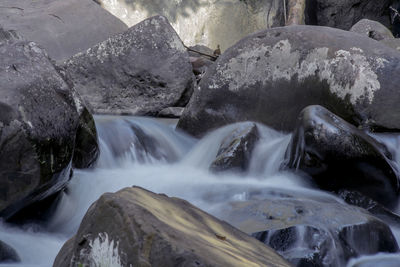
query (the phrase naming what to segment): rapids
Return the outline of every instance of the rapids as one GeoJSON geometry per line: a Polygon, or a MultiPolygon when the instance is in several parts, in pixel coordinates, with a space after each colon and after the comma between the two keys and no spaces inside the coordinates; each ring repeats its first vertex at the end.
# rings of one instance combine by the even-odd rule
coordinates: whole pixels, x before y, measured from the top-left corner
{"type": "MultiPolygon", "coordinates": [[[[105,192],[114,192],[125,187],[137,185],[157,193],[161,193],[185,199],[218,218],[226,202],[246,200],[250,190],[258,188],[278,188],[295,191],[305,195],[312,195],[343,203],[341,200],[330,194],[314,189],[302,178],[293,173],[280,171],[279,168],[291,136],[280,133],[262,125],[258,125],[261,137],[253,154],[248,172],[240,175],[233,173],[214,174],[207,170],[216,155],[222,139],[235,128],[235,124],[226,126],[210,133],[200,140],[194,139],[184,134],[174,130],[175,120],[161,120],[139,117],[96,116],[96,121],[101,152],[96,167],[88,170],[75,170],[72,180],[64,192],[53,216],[45,225],[27,225],[19,227],[0,222],[0,239],[15,248],[23,262],[16,264],[0,264],[1,267],[10,266],[52,266],[55,257],[62,246],[77,230],[82,218],[91,204],[105,192]]],[[[395,153],[397,160],[400,152],[398,138],[391,136],[379,136],[395,153]]],[[[370,257],[390,259],[399,255],[378,254],[370,257]]],[[[399,243],[400,232],[392,228],[399,243]]],[[[351,260],[348,266],[355,266],[358,260],[351,260]]]]}

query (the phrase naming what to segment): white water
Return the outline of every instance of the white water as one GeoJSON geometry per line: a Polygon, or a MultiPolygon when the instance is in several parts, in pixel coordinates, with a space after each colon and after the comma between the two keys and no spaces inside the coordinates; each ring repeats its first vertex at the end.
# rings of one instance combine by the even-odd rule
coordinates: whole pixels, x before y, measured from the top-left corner
{"type": "Polygon", "coordinates": [[[183,198],[202,209],[218,217],[219,210],[229,201],[246,200],[248,192],[255,188],[281,188],[332,198],[329,194],[310,189],[304,181],[293,173],[278,171],[291,136],[280,133],[258,124],[261,138],[255,149],[248,173],[239,175],[226,173],[217,175],[209,172],[208,167],[215,157],[220,144],[224,137],[238,125],[230,125],[217,130],[198,141],[174,130],[174,126],[161,123],[155,120],[144,118],[98,117],[96,121],[98,129],[101,148],[101,153],[96,167],[91,170],[75,170],[74,176],[62,198],[54,216],[49,223],[41,228],[34,226],[21,229],[0,222],[0,239],[16,249],[22,260],[20,264],[0,264],[0,266],[51,266],[55,257],[65,241],[75,233],[88,207],[105,192],[114,192],[122,188],[135,185],[143,187],[154,192],[183,198]],[[146,135],[151,137],[148,142],[140,143],[131,126],[144,131],[146,135]]]}

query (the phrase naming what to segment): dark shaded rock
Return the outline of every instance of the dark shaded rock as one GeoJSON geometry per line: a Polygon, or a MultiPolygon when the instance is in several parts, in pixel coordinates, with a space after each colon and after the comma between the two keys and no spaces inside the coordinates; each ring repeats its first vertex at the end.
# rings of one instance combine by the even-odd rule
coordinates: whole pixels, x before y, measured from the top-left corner
{"type": "Polygon", "coordinates": [[[196,208],[186,201],[176,198],[170,198],[162,194],[158,195],[137,187],[124,189],[114,194],[108,193],[103,195],[89,209],[82,222],[76,235],[66,243],[57,256],[53,266],[67,266],[80,264],[89,265],[112,263],[119,266],[223,266],[290,266],[283,259],[266,246],[242,232],[196,208]]]}
{"type": "MultiPolygon", "coordinates": [[[[69,178],[72,155],[74,148],[76,131],[78,124],[78,114],[71,95],[69,87],[56,70],[44,51],[33,42],[28,42],[14,38],[3,38],[7,35],[4,30],[0,30],[2,38],[0,44],[0,88],[0,216],[6,219],[22,208],[57,193],[65,186],[69,178]]],[[[11,33],[9,37],[15,35],[11,33]]]]}
{"type": "Polygon", "coordinates": [[[115,34],[126,30],[127,26],[118,19],[103,9],[91,0],[68,0],[64,1],[50,0],[38,0],[34,1],[16,0],[2,0],[0,11],[0,25],[7,29],[15,30],[28,40],[36,42],[47,51],[50,57],[56,60],[66,59],[79,52],[83,51],[115,34]]]}
{"type": "Polygon", "coordinates": [[[251,234],[259,240],[270,246],[295,266],[345,266],[346,261],[353,257],[381,252],[398,252],[398,245],[389,227],[381,221],[362,209],[336,202],[332,199],[325,199],[321,197],[303,196],[297,193],[286,191],[275,191],[258,198],[250,198],[246,201],[238,202],[232,202],[223,209],[221,218],[244,231],[251,234]]]}
{"type": "Polygon", "coordinates": [[[20,262],[20,258],[15,250],[10,246],[0,240],[0,263],[13,262],[20,262]]]}
{"type": "Polygon", "coordinates": [[[400,13],[399,15],[400,7],[400,1],[398,0],[393,0],[393,2],[391,6],[389,7],[390,11],[390,17],[392,25],[392,29],[393,35],[397,38],[399,38],[400,36],[400,13]]]}
{"type": "Polygon", "coordinates": [[[241,125],[224,138],[218,151],[216,158],[212,163],[210,167],[211,171],[223,171],[227,170],[232,171],[245,171],[248,169],[252,153],[255,147],[256,142],[258,141],[260,137],[256,124],[249,122],[241,125]]]}
{"type": "Polygon", "coordinates": [[[339,195],[346,203],[363,208],[375,216],[379,218],[385,222],[395,226],[400,227],[400,216],[386,208],[377,202],[366,196],[356,191],[340,190],[339,195]]]}
{"type": "Polygon", "coordinates": [[[201,82],[200,81],[210,66],[214,64],[214,61],[203,57],[190,57],[190,61],[192,65],[193,71],[196,77],[196,81],[199,82],[201,82]]]}
{"type": "Polygon", "coordinates": [[[290,26],[261,31],[245,38],[224,52],[208,71],[201,81],[178,124],[178,128],[182,129],[193,135],[200,136],[207,131],[230,123],[249,120],[263,123],[278,130],[293,131],[299,112],[308,105],[319,104],[326,107],[346,120],[354,124],[379,129],[400,129],[400,120],[397,119],[400,114],[400,96],[397,92],[398,79],[400,54],[372,39],[350,32],[325,27],[307,26],[290,26]]]}
{"type": "Polygon", "coordinates": [[[189,56],[192,57],[202,57],[208,59],[209,59],[213,56],[213,54],[214,50],[206,46],[202,45],[196,45],[194,46],[190,46],[188,50],[189,56]],[[196,53],[196,52],[200,52],[201,53],[196,53]],[[207,55],[209,55],[210,56],[204,56],[207,55]],[[204,54],[206,54],[205,55],[201,55],[204,54]]]}
{"type": "Polygon", "coordinates": [[[76,90],[95,113],[116,114],[155,115],[164,108],[174,106],[185,106],[191,95],[195,82],[187,52],[178,36],[166,19],[160,16],[156,16],[148,19],[132,27],[128,31],[117,35],[93,47],[86,52],[78,54],[66,61],[63,65],[64,70],[71,78],[76,90]]]}
{"type": "Polygon", "coordinates": [[[158,117],[171,118],[180,118],[184,111],[184,108],[182,107],[169,107],[162,110],[158,113],[158,117]]]}
{"type": "Polygon", "coordinates": [[[366,19],[362,19],[354,25],[351,27],[350,31],[358,33],[379,41],[385,39],[389,39],[394,38],[393,34],[392,33],[389,29],[380,23],[379,22],[366,19]]]}
{"type": "Polygon", "coordinates": [[[327,26],[345,30],[349,30],[354,24],[362,19],[367,19],[377,21],[388,27],[390,26],[390,14],[389,6],[392,4],[393,0],[383,0],[379,1],[373,0],[306,0],[306,6],[307,4],[306,24],[313,25],[327,26]]]}
{"type": "Polygon", "coordinates": [[[390,158],[391,156],[386,147],[368,135],[321,106],[309,106],[302,111],[299,117],[298,125],[293,135],[286,154],[287,161],[286,166],[306,173],[311,176],[313,181],[322,189],[337,192],[342,189],[358,191],[384,205],[391,208],[395,207],[398,200],[399,187],[398,172],[390,158]]]}

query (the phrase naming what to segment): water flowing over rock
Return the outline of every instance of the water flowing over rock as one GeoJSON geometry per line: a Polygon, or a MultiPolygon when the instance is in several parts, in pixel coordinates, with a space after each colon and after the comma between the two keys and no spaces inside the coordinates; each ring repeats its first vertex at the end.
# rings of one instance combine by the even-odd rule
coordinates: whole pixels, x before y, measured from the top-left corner
{"type": "Polygon", "coordinates": [[[97,5],[91,0],[65,0],[61,1],[51,0],[37,0],[33,1],[17,0],[2,0],[0,11],[0,25],[7,29],[15,30],[19,33],[26,39],[38,43],[41,47],[45,48],[50,57],[56,60],[61,60],[66,59],[79,52],[83,51],[117,33],[125,31],[127,27],[124,23],[97,5]]]}
{"type": "Polygon", "coordinates": [[[195,80],[189,60],[188,54],[179,37],[164,17],[157,16],[146,20],[132,27],[128,31],[110,38],[85,52],[76,55],[65,62],[62,67],[71,78],[75,88],[95,113],[115,114],[155,115],[164,108],[174,106],[185,106],[189,99],[193,90],[195,80]]]}
{"type": "Polygon", "coordinates": [[[378,1],[374,0],[306,0],[306,24],[313,25],[327,26],[345,30],[349,30],[355,23],[364,18],[380,22],[388,28],[390,25],[390,11],[389,6],[395,1],[391,0],[382,0],[378,1]]]}
{"type": "Polygon", "coordinates": [[[385,39],[389,39],[394,38],[394,37],[391,31],[383,25],[381,23],[374,21],[366,19],[362,19],[354,25],[351,27],[350,31],[362,34],[371,38],[379,41],[385,39]]]}
{"type": "Polygon", "coordinates": [[[98,0],[104,8],[119,18],[130,26],[134,25],[147,18],[159,14],[164,16],[168,19],[183,41],[187,45],[202,44],[215,49],[219,43],[223,51],[239,40],[247,35],[262,29],[284,25],[283,1],[279,0],[248,0],[244,1],[238,0],[226,0],[222,1],[216,0],[171,0],[167,1],[149,0],[137,0],[133,1],[115,0],[98,0]]]}
{"type": "Polygon", "coordinates": [[[345,266],[346,261],[353,257],[381,252],[398,252],[398,245],[389,227],[381,221],[362,209],[353,206],[349,206],[321,196],[311,196],[279,189],[248,196],[248,200],[232,202],[224,208],[222,218],[236,227],[252,235],[259,240],[270,246],[295,266],[327,266],[336,267],[345,266]]]}
{"type": "Polygon", "coordinates": [[[270,29],[248,36],[223,53],[202,79],[178,124],[178,128],[182,129],[193,135],[199,136],[210,130],[230,123],[247,120],[260,122],[279,130],[289,131],[294,129],[297,116],[302,109],[309,105],[318,104],[326,107],[346,120],[357,125],[382,129],[400,129],[400,121],[396,118],[400,115],[399,97],[397,90],[400,54],[396,51],[369,38],[351,32],[325,27],[299,25],[270,29]]]}
{"type": "Polygon", "coordinates": [[[89,209],[82,222],[76,235],[66,243],[57,256],[53,266],[97,265],[128,266],[237,266],[290,266],[283,259],[266,246],[244,233],[196,208],[186,201],[176,198],[170,198],[162,194],[157,195],[141,188],[136,187],[124,189],[114,194],[108,193],[103,195],[89,209]]]}
{"type": "Polygon", "coordinates": [[[20,258],[16,252],[12,247],[5,243],[0,240],[0,263],[20,262],[20,258]]]}
{"type": "Polygon", "coordinates": [[[256,143],[260,138],[256,124],[250,122],[242,124],[236,129],[226,136],[222,142],[217,154],[216,159],[212,163],[210,167],[211,171],[227,171],[225,170],[234,171],[245,171],[248,169],[253,149],[255,148],[256,143]]]}
{"type": "Polygon", "coordinates": [[[79,120],[77,109],[69,87],[59,74],[43,49],[32,42],[27,42],[16,36],[14,32],[7,32],[0,28],[0,75],[3,79],[0,79],[0,152],[0,216],[7,219],[22,208],[58,192],[65,186],[70,176],[71,162],[75,144],[75,138],[79,120]]]}
{"type": "Polygon", "coordinates": [[[391,160],[391,156],[386,147],[368,135],[321,106],[311,106],[306,108],[301,112],[297,126],[287,151],[287,167],[302,171],[311,176],[313,181],[322,189],[337,192],[342,189],[355,190],[390,208],[394,208],[397,203],[400,189],[397,168],[391,160]]]}

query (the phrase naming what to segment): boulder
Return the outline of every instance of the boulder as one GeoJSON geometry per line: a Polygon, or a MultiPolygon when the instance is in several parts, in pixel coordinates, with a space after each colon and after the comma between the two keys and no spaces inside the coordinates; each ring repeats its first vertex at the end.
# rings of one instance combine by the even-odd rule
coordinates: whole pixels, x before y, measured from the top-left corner
{"type": "Polygon", "coordinates": [[[0,264],[2,263],[19,262],[21,261],[20,258],[17,253],[12,247],[0,240],[0,264]]]}
{"type": "Polygon", "coordinates": [[[100,266],[191,266],[288,266],[290,265],[269,248],[246,234],[200,210],[186,201],[176,198],[170,198],[162,194],[156,194],[140,188],[126,188],[116,193],[107,193],[101,196],[89,209],[84,217],[76,235],[65,244],[57,256],[53,266],[73,266],[77,265],[100,266]]]}
{"type": "Polygon", "coordinates": [[[155,115],[164,108],[174,106],[185,106],[193,90],[195,81],[187,52],[179,37],[164,17],[157,16],[146,20],[132,27],[128,31],[117,35],[91,48],[84,53],[77,54],[68,60],[61,66],[70,77],[75,87],[78,92],[95,113],[114,114],[155,115]]]}
{"type": "Polygon", "coordinates": [[[384,39],[380,41],[383,44],[389,47],[394,49],[399,52],[400,52],[400,38],[393,38],[391,39],[384,39]]]}
{"type": "Polygon", "coordinates": [[[312,177],[313,181],[322,189],[337,192],[342,189],[357,191],[390,208],[394,208],[397,204],[399,189],[398,171],[386,147],[368,135],[321,106],[309,106],[302,111],[299,117],[298,126],[294,132],[286,153],[286,166],[304,172],[312,177]]]}
{"type": "Polygon", "coordinates": [[[390,11],[389,6],[392,4],[393,0],[383,0],[379,1],[373,0],[306,0],[306,24],[311,25],[316,25],[333,27],[345,30],[349,30],[354,24],[362,19],[367,19],[377,21],[390,28],[390,11]]]}
{"type": "Polygon", "coordinates": [[[158,113],[158,117],[171,118],[180,118],[184,111],[184,108],[182,107],[169,107],[162,110],[158,113]]]}
{"type": "Polygon", "coordinates": [[[381,221],[362,209],[337,202],[332,199],[318,196],[306,195],[279,189],[265,192],[263,196],[253,197],[250,193],[247,201],[232,202],[225,206],[220,217],[227,222],[253,236],[271,247],[295,266],[345,266],[346,261],[353,257],[357,257],[361,255],[371,255],[380,252],[398,252],[398,245],[394,236],[389,227],[381,221]]]}
{"type": "Polygon", "coordinates": [[[233,131],[224,138],[217,153],[216,158],[212,163],[210,167],[211,170],[217,172],[229,170],[230,171],[238,171],[240,172],[247,171],[250,163],[251,156],[257,142],[260,138],[258,130],[256,124],[251,122],[241,124],[233,131]]]}
{"type": "Polygon", "coordinates": [[[397,93],[398,78],[400,54],[394,50],[369,38],[351,32],[325,27],[299,25],[265,30],[246,37],[223,53],[202,79],[178,124],[178,128],[182,129],[193,135],[199,136],[210,130],[230,123],[249,120],[263,123],[278,130],[289,131],[293,130],[299,112],[308,105],[319,104],[326,107],[343,118],[357,125],[379,129],[400,129],[400,122],[397,118],[400,114],[400,97],[397,93]]]}
{"type": "Polygon", "coordinates": [[[220,43],[222,50],[226,49],[245,36],[262,29],[284,25],[283,0],[265,0],[261,1],[255,0],[248,1],[238,0],[226,0],[222,1],[216,0],[172,0],[168,1],[150,0],[137,0],[133,1],[119,0],[112,1],[106,0],[96,0],[107,10],[119,18],[130,26],[134,25],[147,18],[156,15],[163,15],[169,20],[174,28],[185,44],[189,46],[197,44],[203,44],[215,50],[220,43]]]}
{"type": "Polygon", "coordinates": [[[27,40],[34,41],[46,50],[51,58],[58,60],[66,59],[79,52],[83,51],[115,34],[125,31],[127,27],[124,23],[103,9],[91,0],[66,0],[62,1],[54,0],[38,0],[34,1],[16,0],[2,0],[0,11],[0,23],[4,28],[14,30],[21,34],[27,40]]]}
{"type": "Polygon", "coordinates": [[[362,19],[354,25],[351,27],[350,31],[358,33],[369,37],[378,41],[385,39],[389,39],[394,38],[394,37],[391,31],[386,27],[380,23],[378,22],[366,19],[362,19]]]}
{"type": "Polygon", "coordinates": [[[74,151],[76,134],[79,121],[79,117],[75,103],[68,85],[59,74],[43,49],[32,42],[27,42],[16,36],[14,31],[6,31],[0,28],[0,81],[0,193],[0,217],[7,219],[26,206],[49,197],[63,189],[70,177],[72,155],[74,151]]]}

